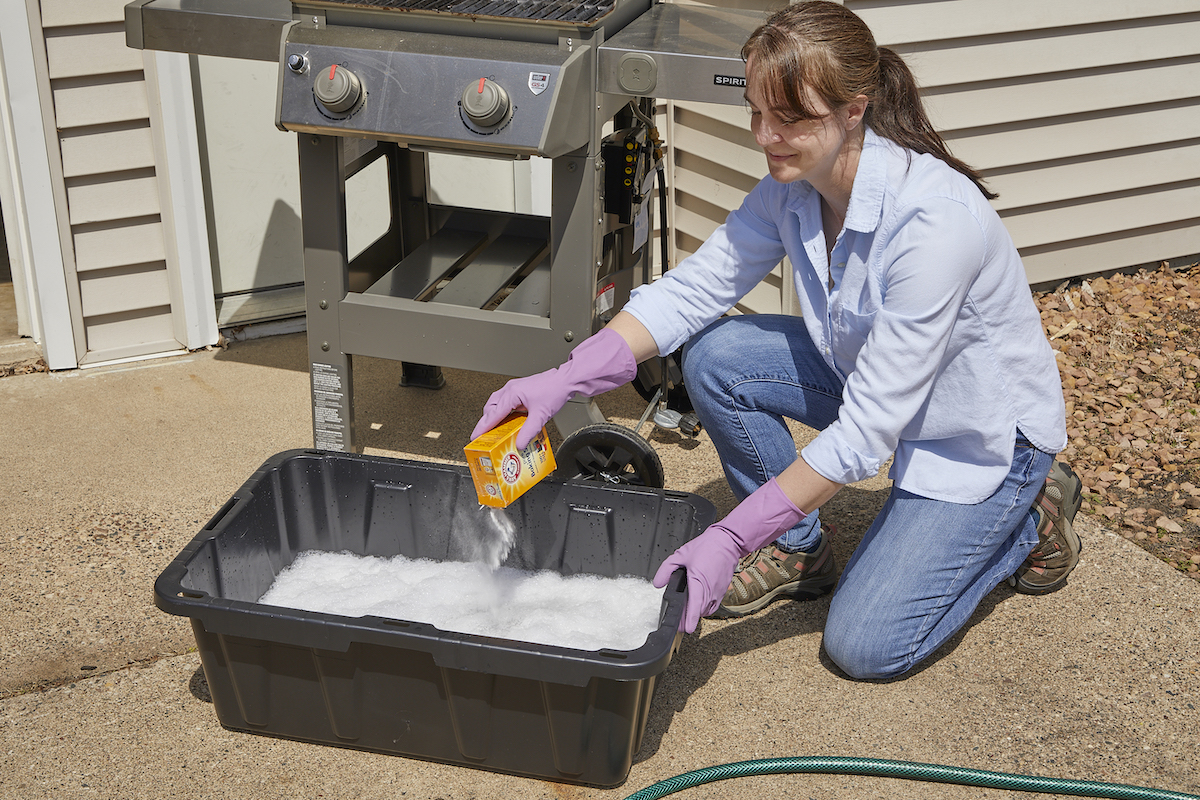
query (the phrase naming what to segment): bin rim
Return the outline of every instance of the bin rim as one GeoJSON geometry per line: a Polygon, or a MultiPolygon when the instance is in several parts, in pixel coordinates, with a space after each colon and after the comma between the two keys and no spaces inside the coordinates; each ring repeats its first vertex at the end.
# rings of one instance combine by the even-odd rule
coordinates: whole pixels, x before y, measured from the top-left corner
{"type": "MultiPolygon", "coordinates": [[[[659,625],[640,647],[627,651],[604,649],[594,651],[538,644],[443,630],[429,623],[372,616],[354,617],[264,605],[254,602],[217,597],[184,586],[190,560],[209,542],[217,538],[251,499],[263,476],[296,457],[337,458],[392,463],[469,474],[465,465],[421,462],[413,459],[298,448],[277,453],[264,461],[159,575],[154,584],[154,605],[165,613],[185,617],[211,633],[345,654],[354,644],[368,644],[429,652],[440,667],[584,686],[593,678],[639,681],[663,672],[682,638],[679,626],[687,601],[687,584],[684,570],[675,570],[664,592],[659,625]]],[[[697,494],[647,487],[604,487],[605,492],[652,494],[689,501],[701,521],[709,524],[715,512],[711,503],[697,494]]],[[[574,480],[566,483],[594,486],[591,482],[574,480]]]]}

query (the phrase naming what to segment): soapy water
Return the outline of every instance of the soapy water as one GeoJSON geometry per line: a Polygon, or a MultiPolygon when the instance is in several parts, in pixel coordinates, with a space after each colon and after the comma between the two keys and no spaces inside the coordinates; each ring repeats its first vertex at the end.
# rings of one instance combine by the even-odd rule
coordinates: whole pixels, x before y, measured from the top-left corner
{"type": "MultiPolygon", "coordinates": [[[[441,630],[585,650],[611,649],[621,651],[636,650],[658,626],[663,592],[644,579],[631,577],[608,578],[592,575],[563,576],[553,571],[532,572],[480,563],[356,555],[348,552],[303,551],[281,572],[259,603],[350,617],[372,616],[433,624],[441,630]]],[[[491,557],[504,548],[493,543],[480,547],[491,557]]]]}

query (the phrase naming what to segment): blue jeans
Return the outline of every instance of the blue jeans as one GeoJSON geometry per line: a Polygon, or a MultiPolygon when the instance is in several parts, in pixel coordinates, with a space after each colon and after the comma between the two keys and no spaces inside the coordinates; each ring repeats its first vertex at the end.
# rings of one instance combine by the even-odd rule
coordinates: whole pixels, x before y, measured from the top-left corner
{"type": "MultiPolygon", "coordinates": [[[[1038,450],[1018,433],[1012,468],[999,490],[979,504],[960,504],[930,499],[895,488],[842,573],[830,605],[823,642],[828,655],[850,676],[864,680],[903,675],[931,654],[965,624],[986,593],[1015,572],[1038,541],[1032,505],[1052,465],[1053,456],[1038,450]]],[[[821,431],[834,421],[840,408],[843,382],[823,361],[799,317],[756,315],[723,318],[690,340],[683,354],[684,381],[695,410],[715,445],[732,490],[739,500],[785,469],[799,456],[784,417],[821,431]]],[[[810,549],[819,535],[819,511],[776,540],[784,550],[810,549]]]]}

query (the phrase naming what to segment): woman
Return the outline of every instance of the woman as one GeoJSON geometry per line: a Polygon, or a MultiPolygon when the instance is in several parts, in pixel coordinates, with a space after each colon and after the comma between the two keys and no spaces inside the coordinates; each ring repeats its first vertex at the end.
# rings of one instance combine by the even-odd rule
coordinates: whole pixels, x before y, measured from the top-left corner
{"type": "Polygon", "coordinates": [[[515,407],[529,410],[526,440],[574,394],[596,396],[633,378],[638,361],[683,346],[684,379],[693,405],[716,447],[739,504],[730,514],[666,560],[654,580],[661,587],[679,566],[687,571],[689,597],[683,628],[692,632],[702,615],[738,616],[756,611],[780,596],[815,597],[835,587],[822,642],[831,658],[852,677],[879,679],[903,674],[925,659],[961,627],[987,592],[1006,579],[1026,593],[1046,593],[1062,586],[1078,558],[1080,543],[1071,526],[1081,489],[1075,474],[1052,458],[1066,444],[1064,405],[1058,372],[1017,253],[975,171],[950,155],[923,110],[913,77],[898,55],[877,45],[864,22],[833,2],[801,2],[773,15],[743,46],[752,130],[767,159],[769,174],[697,252],[652,285],[641,287],[606,328],[577,347],[563,367],[507,384],[490,398],[476,432],[489,428],[515,407]],[[845,484],[873,476],[894,453],[891,495],[839,578],[818,508],[845,484]],[[722,316],[785,256],[791,260],[803,316],[722,316]],[[820,431],[798,457],[785,416],[820,431]]]}

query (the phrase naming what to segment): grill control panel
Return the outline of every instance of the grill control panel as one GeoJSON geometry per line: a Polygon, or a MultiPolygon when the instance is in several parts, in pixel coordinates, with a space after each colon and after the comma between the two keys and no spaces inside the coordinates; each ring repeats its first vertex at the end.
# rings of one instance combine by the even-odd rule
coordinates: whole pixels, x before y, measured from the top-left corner
{"type": "Polygon", "coordinates": [[[592,102],[594,79],[587,45],[567,49],[551,44],[347,27],[306,28],[296,25],[290,29],[284,42],[279,75],[277,122],[283,130],[371,138],[438,147],[526,155],[560,156],[586,144],[590,135],[588,106],[592,102]]]}

